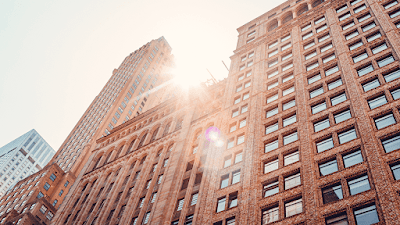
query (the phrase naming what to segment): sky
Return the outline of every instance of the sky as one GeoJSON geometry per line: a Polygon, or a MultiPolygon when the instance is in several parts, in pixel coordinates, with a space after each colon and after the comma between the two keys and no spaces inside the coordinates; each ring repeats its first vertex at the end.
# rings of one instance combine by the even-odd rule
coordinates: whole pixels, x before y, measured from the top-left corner
{"type": "Polygon", "coordinates": [[[204,81],[210,77],[207,68],[218,81],[228,76],[228,72],[222,62],[223,60],[229,69],[230,59],[236,47],[238,34],[236,29],[284,2],[283,0],[267,1],[256,0],[248,1],[216,0],[190,1],[186,0],[155,0],[151,1],[127,0],[85,0],[51,1],[1,0],[0,12],[0,147],[32,129],[36,129],[53,148],[57,150],[90,104],[111,76],[113,69],[118,67],[126,56],[151,40],[164,36],[171,46],[179,72],[192,79],[204,81]]]}

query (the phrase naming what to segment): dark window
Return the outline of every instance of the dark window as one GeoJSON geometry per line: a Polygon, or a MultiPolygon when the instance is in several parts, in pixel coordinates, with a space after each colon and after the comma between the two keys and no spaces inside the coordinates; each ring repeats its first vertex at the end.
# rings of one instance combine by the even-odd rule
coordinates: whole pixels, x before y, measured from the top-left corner
{"type": "Polygon", "coordinates": [[[50,179],[53,181],[55,181],[56,177],[54,174],[51,174],[50,179]]]}
{"type": "MultiPolygon", "coordinates": [[[[42,192],[39,192],[37,196],[38,199],[42,198],[44,195],[42,192]]],[[[60,196],[61,196],[61,195],[60,194],[60,196]]]]}
{"type": "Polygon", "coordinates": [[[64,187],[67,187],[69,183],[69,181],[66,181],[66,184],[65,182],[64,187]]]}
{"type": "Polygon", "coordinates": [[[62,189],[59,193],[59,196],[62,196],[63,192],[63,191],[62,189]]]}
{"type": "Polygon", "coordinates": [[[332,216],[328,218],[326,218],[326,224],[329,225],[348,225],[347,215],[345,213],[343,214],[332,216]]]}
{"type": "Polygon", "coordinates": [[[188,177],[187,179],[183,180],[182,186],[181,189],[182,190],[186,189],[188,187],[189,179],[188,177]]]}
{"type": "Polygon", "coordinates": [[[322,189],[323,198],[324,204],[340,200],[341,199],[343,199],[343,195],[342,188],[340,184],[336,184],[338,185],[335,185],[328,187],[322,189]]]}
{"type": "Polygon", "coordinates": [[[46,191],[50,189],[49,188],[52,186],[46,182],[44,186],[44,188],[46,191]]]}

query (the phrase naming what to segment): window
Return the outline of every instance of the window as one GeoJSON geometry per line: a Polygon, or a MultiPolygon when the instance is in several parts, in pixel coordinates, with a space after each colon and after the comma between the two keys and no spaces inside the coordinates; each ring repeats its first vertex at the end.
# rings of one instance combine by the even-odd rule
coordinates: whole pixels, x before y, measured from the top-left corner
{"type": "Polygon", "coordinates": [[[370,205],[372,206],[365,207],[354,211],[355,221],[356,219],[357,224],[374,224],[379,222],[379,217],[375,205],[370,205]]]}
{"type": "Polygon", "coordinates": [[[378,32],[372,35],[367,37],[367,41],[370,42],[381,37],[382,36],[380,32],[378,32]]]}
{"type": "Polygon", "coordinates": [[[232,125],[229,130],[230,132],[234,132],[236,129],[236,124],[234,125],[232,125]]]}
{"type": "Polygon", "coordinates": [[[317,148],[317,152],[319,153],[330,149],[334,147],[334,145],[332,137],[325,139],[316,143],[317,148]]]}
{"type": "Polygon", "coordinates": [[[47,207],[43,205],[42,205],[40,209],[38,210],[42,213],[45,214],[46,210],[47,212],[47,207]]]}
{"type": "Polygon", "coordinates": [[[283,77],[282,82],[284,83],[294,78],[294,75],[292,74],[288,75],[290,76],[283,77]]]}
{"type": "Polygon", "coordinates": [[[270,110],[266,112],[266,118],[272,117],[273,116],[277,114],[278,112],[278,107],[275,108],[270,110]]]}
{"type": "Polygon", "coordinates": [[[228,207],[231,208],[236,207],[238,203],[238,199],[237,192],[235,193],[233,193],[229,195],[229,200],[228,207]]]}
{"type": "Polygon", "coordinates": [[[227,174],[228,175],[223,175],[221,178],[221,183],[220,187],[221,189],[227,187],[229,184],[229,175],[227,174]]]}
{"type": "Polygon", "coordinates": [[[271,57],[277,54],[278,53],[278,49],[275,49],[275,50],[269,53],[268,52],[268,57],[271,57]]]}
{"type": "Polygon", "coordinates": [[[363,53],[358,55],[354,57],[353,58],[353,62],[356,63],[361,61],[367,58],[368,58],[368,54],[365,52],[363,53]]]}
{"type": "Polygon", "coordinates": [[[251,81],[249,81],[245,83],[244,86],[246,88],[250,87],[251,85],[251,81]]]}
{"type": "Polygon", "coordinates": [[[239,137],[238,135],[237,141],[237,145],[242,144],[244,141],[244,135],[240,135],[239,137]]]}
{"type": "Polygon", "coordinates": [[[47,219],[51,221],[54,216],[54,214],[50,212],[48,212],[48,214],[46,216],[47,219]]]}
{"type": "Polygon", "coordinates": [[[390,55],[386,57],[377,61],[379,67],[383,67],[395,61],[394,57],[391,55],[390,55]]]}
{"type": "Polygon", "coordinates": [[[283,58],[280,60],[284,61],[292,57],[292,53],[288,53],[290,54],[287,54],[281,57],[283,58]]]}
{"type": "Polygon", "coordinates": [[[284,182],[285,190],[287,190],[291,188],[295,187],[299,185],[301,185],[301,181],[300,172],[298,172],[298,173],[284,178],[284,182]]]}
{"type": "Polygon", "coordinates": [[[248,42],[245,43],[249,43],[255,40],[254,36],[253,38],[252,38],[246,41],[248,42]]]}
{"type": "Polygon", "coordinates": [[[354,128],[353,129],[343,132],[339,134],[338,135],[339,139],[339,143],[341,144],[346,143],[357,138],[356,132],[354,128]]]}
{"type": "Polygon", "coordinates": [[[62,196],[63,192],[63,190],[60,190],[59,194],[57,195],[62,196]]]}
{"type": "Polygon", "coordinates": [[[282,42],[284,42],[290,39],[291,37],[291,36],[289,33],[288,35],[282,38],[281,41],[282,42]]]}
{"type": "Polygon", "coordinates": [[[304,40],[308,38],[313,36],[313,32],[310,32],[302,36],[302,40],[304,40]]]}
{"type": "Polygon", "coordinates": [[[239,182],[240,180],[240,170],[233,172],[232,175],[232,184],[235,184],[239,182]]]}
{"type": "Polygon", "coordinates": [[[333,48],[333,47],[332,43],[329,44],[322,47],[321,47],[320,51],[321,49],[321,53],[326,51],[332,48],[333,48]]]}
{"type": "Polygon", "coordinates": [[[291,64],[288,64],[282,67],[282,71],[285,71],[293,67],[293,63],[289,63],[291,64]]]}
{"type": "Polygon", "coordinates": [[[267,103],[273,102],[274,101],[278,99],[278,94],[275,95],[268,98],[267,99],[267,103]]]}
{"type": "Polygon", "coordinates": [[[272,223],[279,220],[279,206],[277,206],[275,207],[263,210],[262,215],[262,223],[263,225],[267,224],[272,223]]]}
{"type": "Polygon", "coordinates": [[[289,109],[290,108],[294,106],[295,106],[295,100],[292,100],[288,102],[283,104],[282,106],[283,110],[289,109]]]}
{"type": "Polygon", "coordinates": [[[226,157],[225,156],[224,163],[224,168],[229,167],[231,164],[231,156],[230,155],[226,157]]]}
{"type": "Polygon", "coordinates": [[[355,25],[354,21],[351,22],[346,24],[342,26],[342,30],[346,30],[355,25]]]}
{"type": "Polygon", "coordinates": [[[244,79],[244,75],[240,75],[238,78],[238,81],[240,81],[244,79]]]}
{"type": "Polygon", "coordinates": [[[321,87],[319,88],[314,90],[310,92],[310,98],[313,98],[324,93],[323,87],[321,87]]]}
{"type": "Polygon", "coordinates": [[[349,119],[351,118],[351,115],[350,110],[347,110],[345,111],[334,115],[335,123],[339,123],[349,119]]]}
{"type": "Polygon", "coordinates": [[[391,94],[394,100],[396,100],[400,98],[400,89],[395,89],[397,90],[393,90],[392,89],[391,94]]]}
{"type": "Polygon", "coordinates": [[[147,212],[144,217],[143,224],[147,224],[149,220],[150,214],[152,212],[147,212]]]}
{"type": "Polygon", "coordinates": [[[46,182],[44,186],[44,188],[47,192],[51,186],[51,185],[46,182]]]}
{"type": "Polygon", "coordinates": [[[264,197],[267,197],[275,194],[279,192],[279,182],[278,180],[274,180],[274,181],[268,183],[263,186],[264,197]]]}
{"type": "Polygon", "coordinates": [[[343,199],[343,193],[341,184],[335,184],[337,185],[330,186],[322,189],[323,200],[324,204],[337,201],[343,199]]]}
{"type": "Polygon", "coordinates": [[[184,203],[184,199],[182,199],[178,200],[178,202],[177,211],[181,211],[183,207],[184,203]]]}
{"type": "Polygon", "coordinates": [[[198,193],[194,193],[196,194],[192,194],[192,198],[190,206],[191,205],[192,206],[197,204],[198,197],[198,193]]]}
{"type": "Polygon", "coordinates": [[[320,63],[316,62],[312,64],[311,64],[306,67],[306,70],[309,71],[319,66],[319,64],[320,63]]]}
{"type": "Polygon", "coordinates": [[[228,139],[227,145],[227,149],[229,149],[233,147],[234,145],[234,141],[235,140],[231,139],[229,141],[228,139]]]}
{"type": "Polygon", "coordinates": [[[370,109],[374,109],[383,105],[387,103],[387,100],[385,95],[380,95],[382,96],[379,96],[373,99],[368,100],[368,104],[370,108],[370,109]]]}
{"type": "Polygon", "coordinates": [[[371,16],[369,13],[367,14],[362,16],[358,18],[358,20],[360,23],[365,20],[369,19],[371,16]]]}
{"type": "Polygon", "coordinates": [[[238,153],[235,155],[235,164],[241,162],[242,160],[242,152],[238,153]]]}
{"type": "Polygon", "coordinates": [[[293,133],[285,136],[283,138],[283,144],[286,145],[292,143],[292,142],[297,141],[298,138],[297,131],[293,133]]]}
{"type": "Polygon", "coordinates": [[[242,119],[244,120],[241,120],[239,124],[239,128],[244,128],[242,127],[246,126],[246,119],[242,119]]]}
{"type": "Polygon", "coordinates": [[[236,87],[236,92],[240,92],[242,90],[242,86],[241,85],[236,87]]]}
{"type": "Polygon", "coordinates": [[[384,50],[388,48],[386,44],[387,43],[384,43],[372,49],[373,54],[376,54],[383,51],[384,50]]]}
{"type": "Polygon", "coordinates": [[[380,82],[379,82],[378,78],[375,79],[362,85],[365,92],[366,92],[380,86],[380,82]]]}
{"type": "Polygon", "coordinates": [[[151,197],[151,203],[154,203],[156,199],[157,196],[157,192],[154,192],[151,197]]]}
{"type": "Polygon", "coordinates": [[[348,12],[340,16],[339,17],[339,21],[342,21],[350,17],[351,16],[350,12],[348,12]]]}
{"type": "Polygon", "coordinates": [[[278,70],[276,70],[270,73],[268,73],[268,78],[271,78],[277,75],[278,75],[279,71],[278,73],[278,70]]]}
{"type": "MultiPolygon", "coordinates": [[[[41,192],[39,192],[37,196],[38,199],[42,198],[43,196],[44,198],[44,194],[41,192]]],[[[61,192],[60,191],[60,193],[61,193],[61,192]]],[[[60,196],[61,196],[61,195],[60,194],[60,196]]]]}
{"type": "Polygon", "coordinates": [[[327,29],[327,25],[325,24],[322,26],[317,28],[316,31],[318,33],[326,29],[327,29]]]}
{"type": "Polygon", "coordinates": [[[399,14],[400,16],[400,10],[397,10],[389,14],[390,18],[394,18],[398,16],[399,14]]]}
{"type": "Polygon", "coordinates": [[[225,210],[226,198],[224,197],[220,199],[218,199],[217,208],[216,213],[217,211],[217,213],[225,210]]]}
{"type": "Polygon", "coordinates": [[[284,90],[283,89],[282,95],[285,96],[289,94],[294,92],[294,87],[289,87],[291,88],[288,88],[284,90]]]}
{"type": "Polygon", "coordinates": [[[345,35],[346,40],[352,39],[353,38],[359,35],[359,32],[356,30],[352,32],[347,34],[348,35],[345,35]]]}
{"type": "Polygon", "coordinates": [[[333,54],[325,58],[323,58],[323,63],[326,63],[336,58],[335,54],[333,54]]]}
{"type": "Polygon", "coordinates": [[[248,107],[249,106],[245,105],[243,107],[242,105],[241,112],[242,113],[243,113],[247,112],[248,108],[248,107]]]}
{"type": "Polygon", "coordinates": [[[347,216],[344,212],[344,214],[337,215],[330,217],[326,219],[326,224],[329,225],[344,225],[348,224],[347,216]]]}
{"type": "Polygon", "coordinates": [[[367,8],[364,3],[363,5],[362,5],[358,7],[353,10],[355,12],[353,13],[358,13],[367,8]]]}
{"type": "Polygon", "coordinates": [[[374,69],[372,65],[370,64],[357,70],[358,76],[363,76],[368,73],[372,72],[374,69]]]}
{"type": "Polygon", "coordinates": [[[363,162],[363,158],[361,152],[361,150],[357,150],[354,152],[350,153],[343,156],[344,167],[347,168],[357,164],[363,162]]]}
{"type": "Polygon", "coordinates": [[[400,180],[400,164],[398,161],[397,164],[391,165],[391,169],[395,180],[400,180]]]}
{"type": "Polygon", "coordinates": [[[378,130],[394,124],[396,123],[396,121],[393,114],[391,113],[382,117],[376,118],[374,119],[375,123],[376,126],[378,130]]]}
{"type": "Polygon", "coordinates": [[[237,109],[233,111],[232,114],[232,118],[238,116],[239,114],[239,109],[238,111],[237,109]]]}
{"type": "Polygon", "coordinates": [[[273,83],[267,86],[267,90],[269,90],[273,88],[278,86],[278,82],[274,82],[276,83],[273,83]]]}
{"type": "Polygon", "coordinates": [[[249,61],[251,62],[248,62],[247,67],[249,67],[253,65],[253,61],[249,61]]]}
{"type": "Polygon", "coordinates": [[[276,140],[271,142],[266,144],[265,143],[264,149],[265,147],[264,151],[265,149],[265,153],[269,152],[278,148],[278,140],[276,140]]]}
{"type": "Polygon", "coordinates": [[[272,161],[271,162],[265,163],[264,164],[264,173],[268,173],[278,169],[278,159],[272,161]]]}
{"type": "Polygon", "coordinates": [[[241,100],[240,97],[238,97],[234,99],[234,104],[236,104],[240,103],[241,100]]]}
{"type": "Polygon", "coordinates": [[[291,43],[287,43],[289,44],[286,44],[281,47],[281,51],[283,51],[291,47],[292,46],[291,43]]]}
{"type": "Polygon", "coordinates": [[[274,59],[274,60],[269,62],[268,65],[269,68],[274,66],[278,64],[278,59],[274,59]]]}
{"type": "Polygon", "coordinates": [[[344,5],[340,7],[341,8],[336,9],[336,13],[342,12],[343,11],[348,8],[347,5],[344,5]]]}
{"type": "Polygon", "coordinates": [[[370,190],[370,186],[367,174],[362,176],[354,179],[348,180],[348,184],[350,192],[351,195],[355,195],[362,192],[369,190],[370,190]]]}
{"type": "Polygon", "coordinates": [[[52,175],[51,173],[50,180],[55,181],[56,177],[53,173],[52,175]]]}
{"type": "Polygon", "coordinates": [[[278,43],[278,41],[276,41],[270,44],[269,45],[268,47],[269,49],[275,47],[278,43]]]}
{"type": "Polygon", "coordinates": [[[393,1],[389,3],[384,5],[384,8],[387,9],[392,7],[393,6],[398,4],[398,2],[397,1],[393,1]]]}
{"type": "Polygon", "coordinates": [[[278,130],[278,121],[277,123],[270,125],[266,127],[265,134],[268,134],[273,132],[277,130],[278,130]]]}
{"type": "Polygon", "coordinates": [[[356,42],[350,45],[349,48],[351,50],[357,49],[357,48],[362,46],[363,44],[363,42],[361,41],[357,41],[359,42],[356,42]]]}
{"type": "Polygon", "coordinates": [[[302,213],[303,209],[302,210],[303,204],[302,205],[302,200],[301,198],[290,202],[286,202],[285,205],[285,216],[288,217],[301,213],[302,213]]]}
{"type": "Polygon", "coordinates": [[[329,118],[326,119],[315,123],[314,124],[314,131],[317,132],[318,132],[329,127],[330,127],[330,125],[329,118]]]}
{"type": "Polygon", "coordinates": [[[341,94],[335,97],[331,98],[331,102],[332,106],[334,106],[347,100],[346,94],[344,93],[342,94],[341,94]]]}
{"type": "Polygon", "coordinates": [[[305,26],[301,28],[301,30],[302,32],[310,28],[311,28],[311,24],[312,23],[308,24],[305,26]]]}
{"type": "Polygon", "coordinates": [[[313,41],[309,43],[305,45],[304,45],[303,49],[304,47],[304,51],[305,50],[309,48],[310,48],[315,45],[315,42],[313,41]]]}
{"type": "Polygon", "coordinates": [[[335,172],[339,170],[338,169],[337,160],[336,159],[325,163],[319,164],[319,167],[321,176],[324,176],[335,172]]]}
{"type": "Polygon", "coordinates": [[[255,35],[256,31],[254,30],[248,34],[247,37],[251,37],[251,36],[255,35]]]}
{"type": "Polygon", "coordinates": [[[52,204],[54,206],[57,204],[58,200],[54,200],[52,204]]]}
{"type": "Polygon", "coordinates": [[[292,124],[296,122],[296,115],[294,115],[290,117],[283,120],[283,127],[285,127],[292,124]]]}
{"type": "Polygon", "coordinates": [[[327,102],[323,102],[323,103],[318,104],[314,106],[312,106],[312,114],[315,114],[324,110],[327,108],[326,103],[327,102]]]}
{"type": "Polygon", "coordinates": [[[328,90],[331,90],[337,87],[338,87],[343,84],[341,79],[338,79],[332,82],[328,83],[328,90]]]}
{"type": "Polygon", "coordinates": [[[400,77],[400,69],[396,69],[396,70],[384,75],[384,78],[386,82],[389,82],[394,80],[400,77]]]}

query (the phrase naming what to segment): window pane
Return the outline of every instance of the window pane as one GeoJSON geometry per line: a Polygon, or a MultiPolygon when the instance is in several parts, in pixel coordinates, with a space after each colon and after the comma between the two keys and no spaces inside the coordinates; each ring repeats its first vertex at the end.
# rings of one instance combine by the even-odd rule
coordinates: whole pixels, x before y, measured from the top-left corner
{"type": "Polygon", "coordinates": [[[265,144],[265,153],[269,152],[278,148],[278,140],[272,142],[271,143],[265,144]]]}
{"type": "Polygon", "coordinates": [[[296,174],[285,178],[285,190],[295,187],[299,185],[301,185],[301,180],[300,173],[298,173],[296,174]]]}
{"type": "Polygon", "coordinates": [[[322,22],[325,21],[325,17],[322,17],[318,19],[313,23],[318,24],[322,22]]]}
{"type": "Polygon", "coordinates": [[[323,36],[318,39],[318,42],[322,42],[329,38],[330,38],[330,34],[328,33],[327,35],[323,36]]]}
{"type": "Polygon", "coordinates": [[[327,76],[331,75],[336,72],[339,71],[338,66],[334,66],[336,67],[333,67],[325,71],[325,76],[327,76]]]}
{"type": "Polygon", "coordinates": [[[298,138],[297,133],[296,131],[295,133],[289,134],[291,135],[284,136],[283,140],[283,144],[286,145],[295,141],[297,141],[298,138]]]}
{"type": "Polygon", "coordinates": [[[324,93],[323,87],[321,87],[317,89],[310,92],[310,98],[313,98],[324,93]]]}
{"type": "Polygon", "coordinates": [[[338,114],[334,115],[335,121],[335,123],[339,123],[342,122],[351,118],[351,115],[350,110],[347,110],[338,114]]]}
{"type": "Polygon", "coordinates": [[[388,74],[384,75],[385,81],[388,82],[392,81],[400,77],[400,70],[398,69],[388,74]]]}
{"type": "Polygon", "coordinates": [[[342,30],[346,30],[355,25],[355,24],[352,20],[352,22],[347,24],[343,26],[342,25],[342,30]]]}
{"type": "Polygon", "coordinates": [[[400,164],[396,164],[398,165],[392,165],[391,168],[393,175],[395,180],[400,180],[400,164]]]}
{"type": "Polygon", "coordinates": [[[366,7],[365,4],[362,5],[354,9],[354,13],[358,13],[363,10],[367,8],[366,7]]]}
{"type": "Polygon", "coordinates": [[[345,214],[341,215],[339,215],[332,217],[326,219],[326,224],[329,225],[348,225],[347,215],[345,214]]]}
{"type": "Polygon", "coordinates": [[[343,159],[345,168],[347,168],[357,164],[363,162],[363,156],[362,158],[361,150],[358,150],[354,152],[343,156],[343,159]]]}
{"type": "Polygon", "coordinates": [[[294,106],[295,106],[295,100],[293,100],[288,102],[284,104],[283,105],[283,110],[289,109],[290,108],[294,106]]]}
{"type": "Polygon", "coordinates": [[[312,64],[308,66],[307,66],[306,70],[309,71],[319,66],[318,62],[317,62],[313,64],[312,64]]]}
{"type": "Polygon", "coordinates": [[[283,95],[284,96],[285,96],[289,94],[294,92],[294,87],[291,87],[285,90],[284,89],[282,93],[283,95]]]}
{"type": "Polygon", "coordinates": [[[241,162],[242,160],[242,152],[241,152],[237,154],[236,153],[235,160],[235,164],[241,162]]]}
{"type": "Polygon", "coordinates": [[[267,111],[266,116],[266,118],[268,118],[277,114],[278,112],[278,108],[274,108],[274,109],[267,111]]]}
{"type": "Polygon", "coordinates": [[[385,96],[383,95],[381,96],[380,96],[376,98],[369,100],[368,101],[368,102],[370,109],[374,109],[387,103],[387,100],[385,96]]]}
{"type": "Polygon", "coordinates": [[[400,98],[400,89],[395,90],[391,91],[392,96],[394,100],[396,100],[400,98]]]}
{"type": "Polygon", "coordinates": [[[324,52],[332,48],[333,48],[332,42],[331,44],[329,44],[325,46],[320,49],[322,53],[323,52],[324,52]]]}
{"type": "Polygon", "coordinates": [[[347,100],[346,94],[344,93],[331,99],[332,106],[334,106],[347,100]]]}
{"type": "Polygon", "coordinates": [[[284,83],[294,78],[294,75],[293,74],[286,77],[283,78],[282,81],[284,83]]]}
{"type": "Polygon", "coordinates": [[[330,161],[319,165],[320,172],[321,176],[324,176],[335,172],[338,171],[337,161],[335,160],[331,161],[330,161]]]}
{"type": "Polygon", "coordinates": [[[285,127],[296,122],[296,115],[294,115],[290,117],[283,120],[283,126],[285,127]]]}
{"type": "Polygon", "coordinates": [[[311,24],[309,24],[301,28],[301,31],[304,31],[310,28],[311,28],[311,24]]]}
{"type": "Polygon", "coordinates": [[[348,8],[347,5],[344,5],[342,6],[337,9],[336,10],[337,13],[341,12],[348,8]]]}
{"type": "Polygon", "coordinates": [[[276,208],[273,208],[263,211],[263,217],[262,215],[263,225],[268,224],[279,220],[279,207],[274,207],[276,208]]]}
{"type": "Polygon", "coordinates": [[[298,199],[291,202],[285,203],[285,216],[288,217],[301,213],[303,211],[302,208],[302,199],[298,199]]]}
{"type": "Polygon", "coordinates": [[[321,79],[321,76],[322,75],[318,74],[312,77],[308,78],[308,84],[311,84],[321,79]]]}
{"type": "Polygon", "coordinates": [[[395,150],[400,149],[400,135],[398,135],[396,136],[381,142],[384,148],[386,153],[388,153],[395,150]]]}
{"type": "Polygon", "coordinates": [[[363,84],[363,88],[365,92],[366,92],[380,86],[380,83],[378,79],[375,79],[367,83],[363,84]]]}
{"type": "Polygon", "coordinates": [[[383,44],[376,47],[372,49],[373,54],[376,54],[386,49],[387,49],[387,47],[386,43],[383,43],[383,44]]]}
{"type": "Polygon", "coordinates": [[[334,55],[331,55],[323,59],[323,63],[326,63],[336,58],[337,57],[333,54],[334,55]]]}
{"type": "Polygon", "coordinates": [[[304,50],[305,50],[315,45],[315,42],[310,42],[312,43],[309,43],[305,45],[304,46],[304,50]]]}
{"type": "Polygon", "coordinates": [[[315,123],[314,124],[314,131],[317,132],[327,128],[330,126],[329,119],[325,119],[325,120],[315,123]]]}
{"type": "Polygon", "coordinates": [[[327,29],[327,25],[326,24],[316,29],[317,34],[318,33],[326,29],[327,29]]]}
{"type": "Polygon", "coordinates": [[[355,218],[358,225],[368,225],[377,223],[379,220],[378,213],[377,213],[375,205],[374,205],[367,207],[357,210],[354,211],[355,218]]]}
{"type": "Polygon", "coordinates": [[[373,71],[374,69],[372,65],[371,64],[369,65],[364,67],[357,70],[358,76],[362,76],[373,71]]]}
{"type": "Polygon", "coordinates": [[[277,94],[273,96],[272,96],[267,99],[267,103],[269,103],[278,99],[278,94],[277,94]]]}
{"type": "Polygon", "coordinates": [[[356,49],[357,48],[362,46],[363,45],[362,41],[358,41],[360,42],[357,42],[349,46],[349,49],[352,50],[356,49]]]}
{"type": "Polygon", "coordinates": [[[339,21],[342,21],[350,17],[351,16],[350,12],[348,12],[344,14],[339,17],[339,21]]]}
{"type": "Polygon", "coordinates": [[[295,152],[285,156],[284,159],[284,166],[286,166],[299,161],[299,152],[297,151],[295,152]]]}
{"type": "Polygon", "coordinates": [[[291,47],[291,43],[289,43],[281,47],[281,51],[283,51],[291,47]]]}
{"type": "Polygon", "coordinates": [[[343,199],[343,194],[341,185],[339,184],[340,185],[330,186],[332,187],[327,187],[323,189],[322,190],[324,204],[336,201],[343,199]]]}
{"type": "Polygon", "coordinates": [[[312,107],[312,114],[315,114],[324,110],[327,108],[326,103],[327,102],[322,102],[324,103],[321,103],[312,107]]]}
{"type": "Polygon", "coordinates": [[[378,61],[377,62],[379,67],[383,67],[395,61],[393,56],[391,55],[387,57],[378,61]]]}
{"type": "Polygon", "coordinates": [[[355,129],[351,129],[351,130],[341,133],[337,136],[339,136],[339,143],[342,144],[348,142],[357,138],[357,137],[355,129]]]}
{"type": "Polygon", "coordinates": [[[290,54],[287,54],[283,56],[282,57],[282,61],[284,61],[292,57],[292,53],[288,53],[290,54]]]}
{"type": "Polygon", "coordinates": [[[328,89],[331,90],[342,85],[343,84],[341,79],[339,79],[330,83],[328,83],[328,89]]]}
{"type": "Polygon", "coordinates": [[[305,56],[305,60],[311,59],[313,57],[317,55],[317,53],[315,52],[313,52],[305,56]]]}
{"type": "Polygon", "coordinates": [[[399,3],[397,1],[393,1],[389,3],[383,6],[385,7],[383,8],[387,9],[399,3]]]}
{"type": "Polygon", "coordinates": [[[302,36],[302,40],[304,40],[308,38],[313,36],[313,33],[311,32],[308,33],[302,36]]]}
{"type": "Polygon", "coordinates": [[[393,115],[394,114],[389,114],[382,117],[374,119],[377,129],[381,129],[394,124],[396,123],[396,121],[393,115]]]}
{"type": "Polygon", "coordinates": [[[275,161],[269,162],[264,164],[264,173],[268,173],[270,172],[278,169],[278,160],[273,160],[275,161]]]}
{"type": "Polygon", "coordinates": [[[366,20],[372,16],[368,13],[369,14],[367,14],[363,16],[358,18],[358,20],[361,24],[361,22],[366,20]]]}
{"type": "Polygon", "coordinates": [[[319,153],[332,148],[334,147],[334,145],[332,137],[329,138],[316,143],[317,148],[317,152],[319,153]]]}
{"type": "Polygon", "coordinates": [[[348,185],[350,190],[350,194],[353,195],[369,190],[370,190],[370,185],[368,180],[368,176],[366,175],[363,176],[355,179],[353,179],[348,181],[348,185]]]}
{"type": "Polygon", "coordinates": [[[229,184],[229,176],[226,175],[221,178],[221,183],[220,187],[221,189],[227,187],[229,184]]]}
{"type": "Polygon", "coordinates": [[[348,40],[355,37],[359,35],[359,33],[357,30],[353,32],[348,34],[345,36],[346,40],[348,40]]]}
{"type": "Polygon", "coordinates": [[[376,33],[368,37],[367,36],[367,41],[370,42],[381,37],[382,36],[379,31],[378,33],[376,33]]]}
{"type": "Polygon", "coordinates": [[[220,199],[218,200],[217,213],[225,210],[225,208],[226,198],[222,198],[224,199],[220,199]]]}
{"type": "Polygon", "coordinates": [[[354,57],[353,58],[353,62],[356,63],[361,61],[367,58],[368,58],[368,54],[366,53],[367,52],[363,53],[354,57]]]}
{"type": "Polygon", "coordinates": [[[275,181],[273,182],[272,182],[268,184],[264,185],[264,197],[267,197],[275,194],[279,192],[279,181],[275,181]]]}
{"type": "Polygon", "coordinates": [[[398,10],[389,14],[390,18],[392,18],[396,17],[400,15],[400,10],[398,10]]]}
{"type": "Polygon", "coordinates": [[[271,125],[267,127],[266,128],[265,133],[268,134],[273,132],[277,130],[278,130],[278,123],[271,125]]]}
{"type": "Polygon", "coordinates": [[[240,171],[236,171],[238,172],[234,172],[232,175],[232,184],[236,184],[236,183],[240,182],[240,171]]]}

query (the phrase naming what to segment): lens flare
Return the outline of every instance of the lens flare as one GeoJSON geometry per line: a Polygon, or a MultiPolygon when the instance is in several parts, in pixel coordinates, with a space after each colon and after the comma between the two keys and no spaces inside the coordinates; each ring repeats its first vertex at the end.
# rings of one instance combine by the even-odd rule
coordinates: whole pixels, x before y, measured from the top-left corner
{"type": "Polygon", "coordinates": [[[212,142],[218,142],[216,141],[220,140],[221,132],[217,127],[210,127],[206,130],[205,135],[206,139],[212,142]]]}

